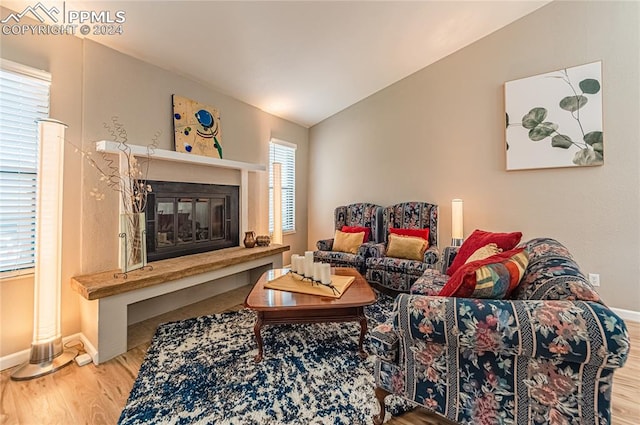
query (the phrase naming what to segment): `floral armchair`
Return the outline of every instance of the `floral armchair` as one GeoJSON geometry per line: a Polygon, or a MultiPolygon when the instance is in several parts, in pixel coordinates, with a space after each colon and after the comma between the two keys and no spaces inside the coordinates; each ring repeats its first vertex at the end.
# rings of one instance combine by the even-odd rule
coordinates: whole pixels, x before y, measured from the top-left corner
{"type": "Polygon", "coordinates": [[[370,247],[368,257],[366,261],[366,279],[371,283],[375,283],[389,289],[402,292],[408,292],[411,286],[423,273],[426,269],[435,267],[439,259],[439,253],[437,245],[438,235],[438,205],[421,202],[408,202],[394,205],[385,208],[383,214],[383,238],[382,243],[370,247]],[[422,261],[395,258],[386,256],[386,244],[390,228],[409,229],[429,229],[429,246],[425,253],[422,261]]]}
{"type": "MultiPolygon", "coordinates": [[[[529,252],[529,264],[518,287],[510,299],[501,300],[453,298],[416,294],[402,294],[397,297],[391,319],[373,330],[371,339],[377,356],[375,365],[376,393],[381,409],[373,423],[382,424],[385,412],[384,398],[389,394],[397,394],[453,421],[464,424],[607,424],[611,424],[611,395],[613,372],[624,365],[629,351],[629,339],[624,322],[604,304],[585,278],[565,247],[553,239],[540,238],[521,244],[529,252]]],[[[427,277],[412,288],[422,293],[432,293],[446,282],[447,276],[430,269],[427,277]]]]}
{"type": "Polygon", "coordinates": [[[360,273],[364,274],[365,261],[369,253],[369,246],[377,243],[382,240],[382,215],[383,207],[369,203],[356,203],[337,207],[334,212],[334,222],[336,230],[340,230],[344,226],[357,226],[370,228],[369,241],[360,246],[356,254],[332,251],[334,239],[327,239],[318,241],[317,246],[318,250],[314,252],[314,261],[328,263],[336,267],[349,267],[357,269],[360,273]]]}

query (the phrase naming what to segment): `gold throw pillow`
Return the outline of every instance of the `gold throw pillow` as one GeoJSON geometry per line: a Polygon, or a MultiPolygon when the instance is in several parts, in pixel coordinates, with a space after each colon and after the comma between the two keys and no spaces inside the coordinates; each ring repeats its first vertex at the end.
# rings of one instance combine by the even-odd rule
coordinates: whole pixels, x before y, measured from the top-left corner
{"type": "Polygon", "coordinates": [[[333,246],[332,250],[335,251],[356,254],[360,246],[363,242],[364,234],[366,232],[351,233],[343,232],[337,229],[334,238],[333,246]]]}
{"type": "Polygon", "coordinates": [[[424,252],[427,249],[428,243],[425,239],[417,237],[397,235],[395,234],[389,234],[389,241],[386,256],[396,258],[407,259],[419,261],[423,261],[424,252]]]}
{"type": "Polygon", "coordinates": [[[490,243],[478,249],[466,260],[465,264],[469,263],[473,261],[482,260],[492,256],[503,251],[498,247],[496,243],[490,243]]]}

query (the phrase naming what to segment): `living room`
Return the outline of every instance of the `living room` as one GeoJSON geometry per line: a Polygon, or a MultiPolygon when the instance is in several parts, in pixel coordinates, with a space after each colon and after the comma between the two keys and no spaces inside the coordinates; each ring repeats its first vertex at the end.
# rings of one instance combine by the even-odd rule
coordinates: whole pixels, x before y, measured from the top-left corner
{"type": "MultiPolygon", "coordinates": [[[[523,232],[523,240],[549,236],[567,245],[585,273],[600,274],[599,295],[626,321],[640,321],[640,286],[638,282],[640,243],[640,156],[639,97],[640,64],[639,5],[634,2],[568,2],[554,1],[313,125],[300,124],[266,112],[225,94],[225,87],[214,89],[181,72],[159,67],[86,38],[37,35],[29,37],[1,34],[2,58],[52,73],[50,116],[68,124],[66,138],[92,152],[96,141],[110,139],[103,125],[117,115],[132,143],[144,146],[160,130],[159,148],[173,150],[172,95],[178,94],[218,108],[222,114],[224,158],[267,165],[270,139],[275,138],[296,144],[296,231],[282,241],[291,247],[282,260],[289,265],[290,255],[314,248],[317,241],[334,235],[333,211],[336,206],[366,201],[385,206],[406,201],[424,201],[439,205],[439,246],[447,246],[451,233],[451,199],[464,199],[464,229],[467,237],[474,229],[523,232]],[[505,170],[504,82],[601,60],[604,125],[608,134],[604,166],[510,171],[505,170]]],[[[62,336],[85,333],[79,296],[67,283],[74,276],[118,268],[118,196],[106,191],[104,200],[96,201],[89,191],[100,184],[98,174],[71,148],[65,156],[61,314],[62,336]]],[[[1,312],[0,358],[6,359],[28,350],[32,341],[34,300],[33,274],[1,280],[1,312]]],[[[247,227],[261,234],[268,234],[269,199],[266,173],[251,173],[247,227]]],[[[171,163],[152,165],[151,178],[172,180],[188,174],[192,182],[208,182],[211,171],[205,167],[171,163]]],[[[237,176],[217,170],[220,181],[235,181],[237,176]]],[[[391,52],[382,52],[380,61],[395,60],[391,52]]],[[[3,19],[10,10],[0,9],[3,19]]]]}

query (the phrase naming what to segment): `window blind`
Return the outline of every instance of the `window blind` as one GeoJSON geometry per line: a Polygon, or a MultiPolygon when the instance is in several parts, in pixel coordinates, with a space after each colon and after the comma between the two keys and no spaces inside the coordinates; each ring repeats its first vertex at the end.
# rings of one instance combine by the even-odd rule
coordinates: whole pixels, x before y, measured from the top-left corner
{"type": "Polygon", "coordinates": [[[36,120],[49,117],[49,92],[51,77],[49,73],[37,70],[3,59],[0,63],[0,273],[6,276],[23,273],[34,266],[35,243],[36,187],[38,144],[36,120]]]}
{"type": "Polygon", "coordinates": [[[281,182],[282,188],[282,226],[283,232],[291,232],[295,231],[295,163],[296,145],[283,141],[272,139],[269,145],[269,232],[273,232],[273,163],[278,162],[282,164],[281,182]]]}

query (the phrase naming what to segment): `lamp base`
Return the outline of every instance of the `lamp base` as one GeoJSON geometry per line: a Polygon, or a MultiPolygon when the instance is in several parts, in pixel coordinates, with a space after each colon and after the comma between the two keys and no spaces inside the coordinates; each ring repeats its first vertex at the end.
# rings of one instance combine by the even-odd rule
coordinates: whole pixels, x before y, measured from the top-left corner
{"type": "Polygon", "coordinates": [[[461,239],[456,238],[452,238],[451,246],[456,247],[460,247],[462,244],[464,240],[465,239],[459,238],[461,239]]]}
{"type": "Polygon", "coordinates": [[[78,353],[78,350],[74,349],[65,349],[53,359],[36,363],[28,362],[22,365],[11,374],[11,379],[17,381],[34,379],[54,372],[70,364],[74,360],[78,353]]]}

